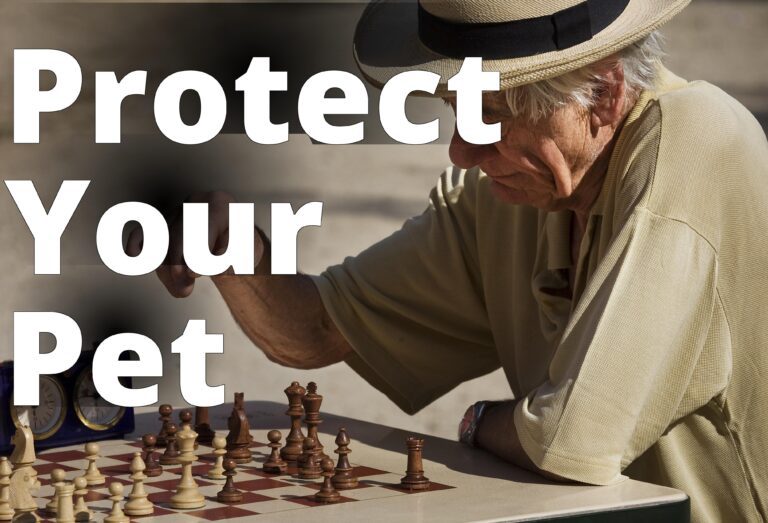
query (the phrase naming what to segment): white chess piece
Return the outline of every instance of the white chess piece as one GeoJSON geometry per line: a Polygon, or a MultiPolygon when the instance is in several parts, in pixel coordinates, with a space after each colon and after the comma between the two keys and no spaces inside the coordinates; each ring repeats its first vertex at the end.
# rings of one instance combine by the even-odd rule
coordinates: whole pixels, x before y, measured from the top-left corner
{"type": "Polygon", "coordinates": [[[193,477],[192,470],[192,466],[197,457],[194,453],[194,445],[198,434],[186,425],[176,436],[179,450],[181,453],[178,459],[182,466],[182,475],[181,480],[178,485],[176,493],[172,496],[169,502],[171,508],[178,509],[190,509],[205,507],[205,499],[198,489],[198,486],[193,477]]]}
{"type": "Polygon", "coordinates": [[[56,519],[56,523],[75,523],[73,501],[74,485],[65,481],[61,482],[55,487],[57,503],[56,519]]]}
{"type": "Polygon", "coordinates": [[[94,442],[88,442],[85,447],[86,458],[89,462],[85,475],[88,486],[102,485],[106,483],[106,479],[99,470],[96,464],[97,459],[100,457],[100,448],[98,444],[94,442]]]}
{"type": "Polygon", "coordinates": [[[224,474],[223,460],[226,453],[226,438],[218,435],[213,438],[212,443],[214,448],[213,453],[216,457],[215,463],[212,469],[206,474],[207,479],[218,481],[223,481],[227,478],[224,474]]]}
{"type": "Polygon", "coordinates": [[[51,475],[51,486],[56,489],[54,495],[46,505],[46,511],[51,514],[57,514],[58,508],[58,497],[59,495],[57,487],[64,484],[66,479],[65,471],[63,469],[57,468],[52,470],[51,475]]]}
{"type": "Polygon", "coordinates": [[[122,484],[118,482],[112,482],[109,486],[110,499],[113,503],[112,509],[109,515],[104,520],[105,523],[130,523],[129,518],[124,513],[121,507],[121,503],[124,497],[123,494],[124,489],[122,484]]]}
{"type": "Polygon", "coordinates": [[[10,504],[10,479],[12,471],[9,461],[6,457],[0,457],[0,521],[9,521],[13,518],[14,512],[10,504]]]}
{"type": "Polygon", "coordinates": [[[31,428],[27,425],[20,425],[17,428],[12,439],[14,450],[11,455],[10,460],[13,467],[13,472],[20,472],[22,476],[29,476],[30,485],[30,489],[37,489],[41,486],[39,481],[37,472],[32,466],[36,459],[34,443],[34,436],[31,428]]]}
{"type": "Polygon", "coordinates": [[[74,483],[75,490],[74,495],[75,499],[74,504],[74,517],[77,522],[86,522],[91,521],[93,515],[86,504],[85,499],[88,493],[87,484],[87,479],[83,476],[75,478],[74,483]]]}
{"type": "Polygon", "coordinates": [[[144,488],[144,482],[147,476],[143,473],[146,468],[140,452],[135,452],[130,466],[131,478],[133,481],[133,485],[124,509],[125,514],[129,516],[142,516],[154,513],[154,505],[149,501],[148,496],[144,488]]]}

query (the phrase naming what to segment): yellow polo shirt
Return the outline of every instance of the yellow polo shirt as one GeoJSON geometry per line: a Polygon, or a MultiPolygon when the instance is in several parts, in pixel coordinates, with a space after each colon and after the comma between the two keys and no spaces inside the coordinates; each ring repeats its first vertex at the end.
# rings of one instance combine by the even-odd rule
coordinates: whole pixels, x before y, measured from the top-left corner
{"type": "MultiPolygon", "coordinates": [[[[682,489],[691,497],[694,521],[762,521],[768,512],[768,145],[763,130],[747,110],[721,90],[705,82],[686,82],[663,68],[655,90],[643,93],[620,132],[600,196],[592,209],[579,254],[572,297],[568,285],[570,212],[550,213],[504,203],[491,196],[489,179],[477,170],[447,169],[431,194],[427,211],[407,221],[401,230],[314,279],[329,314],[356,352],[347,363],[406,411],[413,413],[464,381],[504,367],[513,397],[522,398],[514,417],[523,448],[538,467],[564,477],[592,484],[610,484],[626,476],[682,489]]],[[[504,391],[488,391],[488,399],[498,399],[504,391]]]]}

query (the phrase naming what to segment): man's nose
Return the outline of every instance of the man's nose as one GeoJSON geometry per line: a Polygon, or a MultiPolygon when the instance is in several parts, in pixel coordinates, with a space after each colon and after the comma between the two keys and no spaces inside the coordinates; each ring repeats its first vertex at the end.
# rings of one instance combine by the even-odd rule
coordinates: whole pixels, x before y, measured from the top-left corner
{"type": "Polygon", "coordinates": [[[453,136],[449,148],[449,156],[452,163],[458,167],[468,169],[478,165],[493,156],[497,151],[493,144],[481,145],[476,145],[465,141],[460,135],[457,129],[454,129],[453,136]]]}

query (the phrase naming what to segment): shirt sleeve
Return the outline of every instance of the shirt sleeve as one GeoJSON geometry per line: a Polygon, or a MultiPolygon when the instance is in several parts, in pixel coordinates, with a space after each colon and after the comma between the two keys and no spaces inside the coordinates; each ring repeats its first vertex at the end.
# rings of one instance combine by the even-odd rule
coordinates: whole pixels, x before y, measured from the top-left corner
{"type": "Polygon", "coordinates": [[[463,381],[494,371],[499,364],[488,322],[478,268],[475,228],[476,184],[479,173],[452,168],[446,171],[432,191],[428,208],[423,214],[407,221],[399,231],[339,265],[331,267],[314,279],[328,314],[355,351],[346,362],[371,384],[384,393],[406,412],[414,413],[463,381]]]}
{"type": "MultiPolygon", "coordinates": [[[[636,208],[621,228],[589,282],[569,321],[549,369],[549,379],[520,402],[515,410],[515,427],[524,450],[539,468],[573,480],[594,484],[610,484],[624,479],[621,470],[659,439],[670,424],[709,401],[724,387],[722,379],[700,380],[694,378],[697,366],[707,345],[715,340],[707,335],[717,302],[717,257],[713,247],[686,223],[656,215],[644,208],[636,208]]],[[[730,370],[717,368],[719,375],[730,370]]]]}

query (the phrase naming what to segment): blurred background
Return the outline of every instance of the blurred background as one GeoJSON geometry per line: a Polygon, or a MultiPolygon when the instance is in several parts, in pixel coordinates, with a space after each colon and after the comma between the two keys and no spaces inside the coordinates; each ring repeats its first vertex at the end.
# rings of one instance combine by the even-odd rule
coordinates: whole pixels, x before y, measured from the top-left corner
{"type": "MultiPolygon", "coordinates": [[[[91,179],[91,186],[62,239],[62,275],[34,276],[32,237],[5,187],[0,193],[0,360],[12,358],[12,311],[56,311],[68,314],[79,322],[86,345],[117,332],[136,331],[155,339],[164,354],[164,377],[161,383],[161,401],[184,405],[178,386],[178,358],[170,353],[170,343],[181,334],[188,319],[206,319],[208,332],[225,334],[225,355],[208,356],[208,384],[226,384],[228,402],[235,391],[244,391],[248,400],[286,401],[282,390],[293,380],[318,382],[325,411],[452,439],[463,410],[473,401],[509,397],[508,384],[500,371],[461,385],[414,416],[407,416],[343,364],[311,372],[276,367],[242,334],[210,280],[200,279],[192,296],[180,301],[169,296],[154,275],[130,278],[114,274],[100,263],[95,247],[95,228],[102,213],[117,202],[140,199],[169,213],[187,194],[199,190],[221,189],[235,193],[241,201],[256,201],[257,223],[269,230],[269,202],[292,202],[295,208],[308,201],[324,201],[323,227],[305,229],[299,236],[299,268],[313,274],[354,254],[399,228],[404,220],[423,211],[429,190],[448,161],[446,144],[453,126],[452,116],[439,100],[410,100],[408,113],[416,120],[441,119],[441,144],[420,146],[375,143],[344,146],[315,145],[298,133],[279,146],[258,146],[242,134],[223,134],[203,146],[187,147],[172,144],[158,133],[145,106],[133,101],[124,105],[124,142],[120,145],[93,145],[92,84],[86,78],[82,99],[64,113],[44,117],[40,145],[14,145],[12,139],[12,49],[50,46],[76,55],[84,71],[138,69],[165,53],[192,54],[190,48],[175,48],[176,10],[139,11],[150,7],[134,7],[129,16],[103,24],[103,12],[92,4],[46,4],[33,10],[28,3],[4,2],[0,7],[0,171],[3,179],[32,179],[48,208],[64,179],[91,179]]],[[[683,78],[704,80],[719,86],[749,108],[766,129],[768,121],[768,2],[696,0],[662,30],[668,41],[668,67],[683,78]]],[[[352,22],[333,27],[339,60],[350,67],[352,22]]],[[[375,135],[376,93],[371,90],[371,130],[375,135]]],[[[315,19],[302,20],[301,5],[294,12],[297,23],[322,24],[315,19]]],[[[147,66],[154,85],[167,74],[147,66]]],[[[345,15],[348,23],[363,6],[354,3],[345,15]]],[[[219,19],[211,19],[210,24],[226,32],[219,19]]],[[[208,27],[186,27],[194,35],[208,27]]]]}

